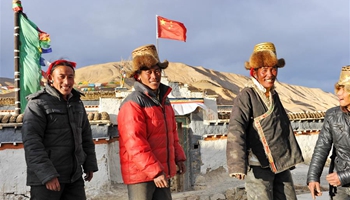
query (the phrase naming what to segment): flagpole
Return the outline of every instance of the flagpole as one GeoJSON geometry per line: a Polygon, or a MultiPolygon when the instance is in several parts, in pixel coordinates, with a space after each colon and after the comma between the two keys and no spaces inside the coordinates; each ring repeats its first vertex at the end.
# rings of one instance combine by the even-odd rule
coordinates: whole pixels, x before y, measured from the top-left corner
{"type": "Polygon", "coordinates": [[[159,55],[158,39],[158,15],[156,15],[156,48],[158,52],[159,55]]]}
{"type": "MultiPolygon", "coordinates": [[[[158,54],[158,58],[160,58],[160,53],[158,43],[158,15],[156,15],[156,47],[158,54]]],[[[165,73],[163,69],[162,72],[162,76],[165,76],[165,73]]]]}
{"type": "MultiPolygon", "coordinates": [[[[20,31],[19,20],[19,16],[22,11],[20,10],[14,12],[14,71],[15,99],[15,114],[19,114],[21,113],[20,100],[20,48],[19,35],[20,31]]],[[[13,3],[21,5],[20,4],[22,3],[18,0],[14,0],[13,3]]]]}

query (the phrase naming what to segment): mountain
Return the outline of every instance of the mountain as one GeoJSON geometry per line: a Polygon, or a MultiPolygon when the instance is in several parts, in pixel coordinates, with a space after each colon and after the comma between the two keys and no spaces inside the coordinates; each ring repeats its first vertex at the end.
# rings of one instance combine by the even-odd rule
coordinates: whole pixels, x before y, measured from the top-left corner
{"type": "MultiPolygon", "coordinates": [[[[216,96],[218,105],[233,105],[233,100],[250,77],[229,73],[221,72],[204,68],[200,66],[191,66],[181,63],[170,62],[168,68],[164,70],[169,81],[173,82],[177,82],[182,85],[187,84],[192,91],[201,91],[207,95],[216,96]]],[[[281,100],[287,111],[291,112],[324,111],[334,106],[338,105],[337,97],[331,93],[323,91],[318,88],[311,88],[300,86],[287,84],[282,82],[275,82],[276,90],[279,94],[281,100]]],[[[127,61],[121,61],[119,62],[113,62],[88,66],[76,70],[76,83],[84,82],[95,83],[112,82],[116,83],[121,81],[121,70],[130,71],[131,67],[131,63],[127,61]]],[[[133,79],[126,78],[124,86],[130,89],[133,84],[133,79]]]]}
{"type": "MultiPolygon", "coordinates": [[[[170,82],[177,82],[181,85],[188,85],[191,91],[199,91],[209,96],[217,98],[218,105],[233,105],[233,100],[250,77],[229,73],[221,72],[204,68],[200,66],[191,66],[181,63],[170,62],[168,68],[164,70],[165,74],[170,82]]],[[[284,106],[288,112],[305,112],[324,111],[339,104],[337,98],[333,93],[325,92],[318,88],[311,88],[300,86],[287,84],[282,82],[275,82],[276,90],[277,91],[284,106]]],[[[128,72],[131,68],[131,61],[120,61],[94,65],[83,67],[76,70],[76,76],[75,81],[77,86],[83,83],[111,83],[112,87],[118,86],[121,80],[121,72],[124,71],[128,72]]],[[[0,83],[2,87],[0,89],[0,98],[9,97],[14,97],[14,93],[3,86],[8,86],[13,88],[13,79],[5,78],[0,78],[0,83]]],[[[126,77],[124,87],[131,88],[133,84],[134,80],[126,77]]]]}
{"type": "Polygon", "coordinates": [[[0,78],[0,86],[13,86],[14,84],[14,83],[13,79],[7,78],[0,78]]]}

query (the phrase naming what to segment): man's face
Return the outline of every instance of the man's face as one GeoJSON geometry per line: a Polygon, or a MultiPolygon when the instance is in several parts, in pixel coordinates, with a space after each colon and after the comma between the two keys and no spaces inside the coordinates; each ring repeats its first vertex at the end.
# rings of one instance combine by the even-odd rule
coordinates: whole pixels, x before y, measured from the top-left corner
{"type": "Polygon", "coordinates": [[[344,86],[340,86],[336,94],[339,100],[339,105],[343,107],[346,107],[348,111],[350,108],[350,94],[345,90],[344,86]]]}
{"type": "Polygon", "coordinates": [[[278,69],[275,65],[274,67],[264,67],[258,68],[258,69],[254,71],[254,76],[261,85],[269,91],[274,85],[274,83],[276,79],[278,71],[278,69]]]}
{"type": "Polygon", "coordinates": [[[159,88],[161,77],[161,70],[157,64],[149,69],[143,70],[141,70],[141,72],[139,76],[139,81],[143,84],[147,86],[154,91],[155,91],[159,88]]]}
{"type": "Polygon", "coordinates": [[[59,91],[63,96],[66,99],[71,92],[74,84],[74,75],[75,75],[74,71],[71,67],[67,66],[61,66],[56,66],[54,70],[50,76],[49,74],[49,81],[53,81],[54,82],[50,84],[59,91]]]}

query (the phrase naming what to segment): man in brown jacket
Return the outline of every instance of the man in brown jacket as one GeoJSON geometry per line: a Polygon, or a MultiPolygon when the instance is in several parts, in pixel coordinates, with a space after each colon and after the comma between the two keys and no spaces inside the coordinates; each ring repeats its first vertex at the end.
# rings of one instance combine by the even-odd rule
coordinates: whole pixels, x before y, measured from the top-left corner
{"type": "Polygon", "coordinates": [[[235,99],[228,128],[227,153],[227,163],[230,176],[246,181],[245,186],[248,200],[270,200],[274,199],[283,200],[296,200],[296,195],[290,170],[298,163],[303,162],[302,154],[295,137],[287,114],[274,87],[277,76],[278,68],[284,67],[285,63],[284,59],[277,59],[275,47],[273,43],[261,43],[256,45],[249,61],[245,63],[245,68],[250,71],[251,78],[235,99]]]}

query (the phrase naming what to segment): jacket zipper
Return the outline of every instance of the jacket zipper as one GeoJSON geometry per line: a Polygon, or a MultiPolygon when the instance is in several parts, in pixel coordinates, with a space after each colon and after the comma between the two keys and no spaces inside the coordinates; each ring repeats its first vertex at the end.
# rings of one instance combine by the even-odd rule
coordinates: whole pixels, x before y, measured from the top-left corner
{"type": "MultiPolygon", "coordinates": [[[[73,182],[73,178],[75,173],[76,173],[77,163],[76,150],[75,141],[75,137],[76,137],[73,130],[72,132],[73,136],[74,144],[74,159],[76,160],[73,160],[73,168],[71,176],[71,182],[73,182]]],[[[67,107],[68,119],[71,129],[72,130],[72,127],[70,123],[70,116],[71,106],[68,100],[67,101],[67,107]]]]}
{"type": "Polygon", "coordinates": [[[168,173],[169,178],[171,173],[170,170],[170,163],[169,158],[170,160],[169,143],[168,128],[166,115],[165,113],[165,109],[166,108],[162,107],[163,114],[165,123],[166,135],[167,147],[166,145],[167,153],[167,157],[168,173]]]}

